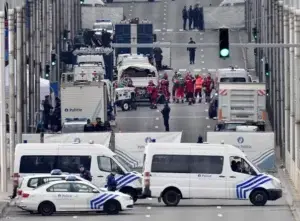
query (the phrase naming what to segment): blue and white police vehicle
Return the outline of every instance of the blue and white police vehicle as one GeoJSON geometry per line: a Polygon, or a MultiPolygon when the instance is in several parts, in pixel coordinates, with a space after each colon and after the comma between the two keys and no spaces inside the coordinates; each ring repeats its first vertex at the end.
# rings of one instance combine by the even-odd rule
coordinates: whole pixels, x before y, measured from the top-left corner
{"type": "Polygon", "coordinates": [[[23,210],[28,211],[31,213],[37,212],[44,216],[49,216],[56,212],[59,212],[96,211],[94,212],[103,211],[108,214],[117,214],[121,211],[133,209],[133,200],[131,196],[118,192],[102,191],[92,184],[82,181],[77,180],[77,178],[73,176],[69,176],[64,180],[50,182],[30,191],[23,192],[20,200],[17,206],[23,210]]]}
{"type": "Polygon", "coordinates": [[[142,193],[141,179],[142,177],[140,173],[131,170],[130,168],[122,158],[103,145],[91,143],[81,143],[80,141],[75,143],[31,143],[17,144],[15,154],[14,177],[15,185],[18,186],[23,177],[30,175],[49,175],[50,171],[54,169],[59,169],[64,172],[71,174],[79,174],[79,166],[83,165],[85,169],[90,171],[92,176],[92,183],[99,188],[104,188],[107,183],[106,177],[114,171],[116,179],[118,183],[117,189],[121,192],[131,195],[135,202],[142,193]]]}

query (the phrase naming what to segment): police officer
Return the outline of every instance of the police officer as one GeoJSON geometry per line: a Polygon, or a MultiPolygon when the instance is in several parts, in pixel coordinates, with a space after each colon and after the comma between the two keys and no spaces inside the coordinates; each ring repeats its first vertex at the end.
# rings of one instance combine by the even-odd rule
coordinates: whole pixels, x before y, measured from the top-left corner
{"type": "Polygon", "coordinates": [[[163,60],[162,49],[160,47],[156,47],[153,49],[154,55],[154,57],[157,69],[160,70],[162,69],[162,58],[163,60]]]}
{"type": "Polygon", "coordinates": [[[95,130],[93,123],[92,125],[90,119],[89,120],[88,118],[87,123],[88,124],[84,125],[84,132],[94,132],[95,130]]]}
{"type": "Polygon", "coordinates": [[[195,4],[193,11],[194,9],[194,15],[193,19],[194,25],[194,29],[199,29],[199,8],[197,3],[196,6],[195,4]]]}
{"type": "Polygon", "coordinates": [[[186,7],[185,5],[182,11],[183,26],[183,30],[186,30],[186,24],[188,17],[188,12],[186,7]]]}
{"type": "Polygon", "coordinates": [[[170,112],[171,110],[167,102],[166,102],[164,107],[161,111],[162,115],[163,115],[165,130],[166,132],[170,131],[169,128],[169,122],[170,112]]]}
{"type": "Polygon", "coordinates": [[[203,11],[203,7],[198,7],[198,28],[200,31],[204,31],[204,20],[203,11]]]}
{"type": "MultiPolygon", "coordinates": [[[[189,56],[190,64],[195,64],[195,55],[196,47],[188,47],[187,49],[189,52],[189,56]]],[[[196,44],[194,40],[191,38],[190,39],[190,40],[188,44],[196,44]]]]}
{"type": "MultiPolygon", "coordinates": [[[[189,30],[193,29],[192,28],[193,23],[195,15],[194,10],[191,5],[188,11],[189,26],[189,30]]],[[[195,22],[194,25],[195,27],[195,22]]]]}
{"type": "Polygon", "coordinates": [[[94,127],[95,131],[99,132],[100,131],[104,131],[103,121],[102,123],[101,118],[96,118],[96,125],[94,127]]]}
{"type": "Polygon", "coordinates": [[[86,180],[91,181],[92,181],[92,176],[90,172],[91,171],[86,170],[83,165],[80,165],[79,170],[80,168],[80,177],[86,180]]]}
{"type": "Polygon", "coordinates": [[[200,134],[198,137],[198,139],[197,143],[203,143],[203,138],[200,134]]]}
{"type": "Polygon", "coordinates": [[[114,172],[111,172],[107,177],[107,187],[108,191],[116,191],[117,189],[117,181],[116,181],[114,172]]]}

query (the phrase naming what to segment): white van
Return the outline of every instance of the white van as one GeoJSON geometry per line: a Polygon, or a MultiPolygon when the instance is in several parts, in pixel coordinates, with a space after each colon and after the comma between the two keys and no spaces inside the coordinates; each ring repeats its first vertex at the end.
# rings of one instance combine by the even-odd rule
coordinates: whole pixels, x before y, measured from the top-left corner
{"type": "Polygon", "coordinates": [[[219,144],[159,143],[149,143],[145,149],[143,174],[143,193],[145,197],[151,197],[158,198],[159,203],[162,199],[167,206],[176,206],[181,199],[189,199],[193,198],[208,199],[238,199],[243,200],[250,199],[251,203],[257,206],[264,206],[268,200],[276,200],[282,197],[281,183],[277,178],[260,172],[247,158],[245,154],[239,149],[231,145],[219,144]]]}
{"type": "Polygon", "coordinates": [[[141,185],[141,174],[134,172],[130,172],[130,169],[127,164],[108,148],[99,144],[76,143],[72,144],[54,143],[27,143],[25,144],[18,144],[15,151],[14,176],[14,185],[18,187],[19,178],[29,175],[34,175],[49,174],[54,169],[59,169],[64,172],[72,174],[79,174],[79,166],[82,165],[91,172],[93,178],[92,183],[100,188],[106,186],[106,177],[112,172],[116,172],[116,180],[118,183],[118,189],[122,192],[131,195],[135,202],[141,194],[142,190],[141,185]]]}
{"type": "Polygon", "coordinates": [[[228,68],[217,69],[216,74],[215,84],[217,85],[220,83],[251,83],[252,81],[252,79],[248,72],[244,69],[232,67],[228,68]]]}

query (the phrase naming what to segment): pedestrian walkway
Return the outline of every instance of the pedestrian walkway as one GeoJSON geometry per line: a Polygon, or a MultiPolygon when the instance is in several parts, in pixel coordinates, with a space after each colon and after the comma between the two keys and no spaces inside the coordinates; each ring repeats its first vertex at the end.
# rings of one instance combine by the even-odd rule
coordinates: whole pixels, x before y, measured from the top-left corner
{"type": "Polygon", "coordinates": [[[11,201],[10,196],[13,193],[6,192],[8,193],[0,193],[0,219],[4,214],[5,210],[9,205],[11,201]]]}

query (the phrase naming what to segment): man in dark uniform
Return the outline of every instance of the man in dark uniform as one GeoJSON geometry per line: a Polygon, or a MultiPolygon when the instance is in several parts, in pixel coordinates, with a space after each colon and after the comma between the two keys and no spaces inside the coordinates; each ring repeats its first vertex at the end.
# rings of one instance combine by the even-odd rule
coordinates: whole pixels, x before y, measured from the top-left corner
{"type": "Polygon", "coordinates": [[[194,16],[193,18],[194,26],[193,25],[194,29],[199,29],[199,9],[198,5],[195,5],[193,11],[194,9],[194,16]]]}
{"type": "Polygon", "coordinates": [[[163,57],[162,53],[163,53],[161,48],[160,47],[156,47],[153,49],[154,55],[154,57],[157,69],[160,70],[162,69],[162,61],[163,57]]]}
{"type": "Polygon", "coordinates": [[[186,7],[185,5],[182,11],[183,26],[183,30],[186,30],[186,24],[188,17],[188,12],[186,8],[186,7]]]}
{"type": "MultiPolygon", "coordinates": [[[[188,11],[189,26],[189,30],[193,29],[192,28],[193,22],[195,15],[194,10],[191,5],[188,11]]],[[[195,27],[195,22],[194,25],[195,27]]]]}
{"type": "Polygon", "coordinates": [[[117,181],[116,181],[114,172],[111,172],[107,177],[107,190],[110,191],[116,191],[117,189],[117,181]]]}
{"type": "Polygon", "coordinates": [[[201,31],[205,30],[204,29],[204,18],[203,11],[203,7],[201,7],[197,10],[199,11],[198,16],[198,29],[201,31]]]}
{"type": "Polygon", "coordinates": [[[84,125],[84,132],[94,132],[95,131],[95,127],[94,126],[91,122],[89,118],[87,121],[87,123],[88,124],[84,125]]]}
{"type": "Polygon", "coordinates": [[[98,132],[100,131],[104,131],[103,122],[102,123],[101,118],[96,118],[96,125],[94,126],[94,130],[98,132]]]}
{"type": "MultiPolygon", "coordinates": [[[[196,47],[188,47],[187,49],[189,52],[189,56],[190,64],[195,64],[195,55],[196,47]]],[[[194,42],[192,38],[190,38],[189,44],[196,44],[195,41],[194,42]]]]}
{"type": "Polygon", "coordinates": [[[80,177],[86,180],[91,181],[92,181],[92,176],[90,172],[91,171],[86,170],[83,165],[80,165],[79,170],[80,168],[80,177]]]}
{"type": "Polygon", "coordinates": [[[161,111],[161,112],[163,116],[164,121],[165,131],[168,132],[170,131],[169,126],[169,122],[170,112],[171,110],[167,102],[166,102],[164,107],[161,111]]]}

